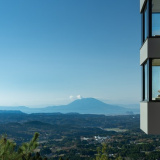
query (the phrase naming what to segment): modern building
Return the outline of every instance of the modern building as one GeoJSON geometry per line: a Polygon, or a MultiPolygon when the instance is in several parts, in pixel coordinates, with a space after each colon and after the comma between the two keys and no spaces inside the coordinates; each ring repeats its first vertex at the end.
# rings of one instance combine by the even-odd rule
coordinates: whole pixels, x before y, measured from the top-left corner
{"type": "Polygon", "coordinates": [[[140,10],[142,22],[142,43],[140,51],[140,64],[142,67],[142,99],[140,103],[140,127],[145,133],[150,134],[160,134],[160,0],[140,0],[140,10]]]}

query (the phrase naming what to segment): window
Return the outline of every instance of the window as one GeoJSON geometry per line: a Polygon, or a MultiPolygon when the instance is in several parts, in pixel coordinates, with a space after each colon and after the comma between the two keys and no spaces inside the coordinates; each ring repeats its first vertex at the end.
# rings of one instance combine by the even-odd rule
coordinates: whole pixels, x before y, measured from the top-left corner
{"type": "Polygon", "coordinates": [[[148,1],[144,10],[144,39],[145,41],[148,36],[148,26],[149,28],[148,23],[149,25],[148,20],[148,1]]]}
{"type": "Polygon", "coordinates": [[[146,63],[144,63],[142,67],[143,68],[143,72],[142,76],[143,74],[142,81],[143,79],[142,84],[143,82],[142,89],[142,100],[145,101],[160,101],[160,59],[148,59],[146,63]]]}
{"type": "Polygon", "coordinates": [[[152,36],[160,36],[160,0],[152,0],[152,36]]]}
{"type": "Polygon", "coordinates": [[[160,37],[160,0],[147,0],[145,4],[144,9],[142,11],[142,44],[143,44],[145,40],[149,37],[160,37]]]}
{"type": "Polygon", "coordinates": [[[144,8],[142,12],[142,45],[147,38],[148,36],[149,38],[149,30],[150,26],[149,21],[149,13],[150,9],[149,11],[149,5],[150,3],[149,2],[151,1],[147,1],[144,8]]]}
{"type": "Polygon", "coordinates": [[[152,100],[160,100],[160,59],[153,59],[152,62],[152,100]]]}
{"type": "Polygon", "coordinates": [[[144,65],[144,100],[148,100],[148,88],[147,90],[148,87],[147,86],[148,82],[147,84],[148,80],[148,72],[147,61],[144,65]]]}

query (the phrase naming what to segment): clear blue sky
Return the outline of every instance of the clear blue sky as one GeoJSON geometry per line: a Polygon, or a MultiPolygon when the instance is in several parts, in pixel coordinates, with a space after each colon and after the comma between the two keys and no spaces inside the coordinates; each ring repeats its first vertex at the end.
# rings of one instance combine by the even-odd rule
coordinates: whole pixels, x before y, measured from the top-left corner
{"type": "Polygon", "coordinates": [[[139,65],[139,55],[141,28],[139,9],[139,0],[118,0],[114,1],[110,0],[23,0],[0,0],[0,105],[24,105],[33,107],[60,104],[66,104],[75,99],[77,95],[84,97],[94,97],[109,103],[127,104],[132,103],[139,103],[141,94],[141,78],[140,74],[141,69],[139,65]]]}

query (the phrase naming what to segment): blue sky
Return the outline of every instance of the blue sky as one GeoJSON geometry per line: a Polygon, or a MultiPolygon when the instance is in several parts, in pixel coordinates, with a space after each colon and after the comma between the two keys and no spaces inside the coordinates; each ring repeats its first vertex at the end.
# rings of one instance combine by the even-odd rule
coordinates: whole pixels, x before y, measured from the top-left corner
{"type": "Polygon", "coordinates": [[[69,103],[78,97],[92,97],[100,99],[107,103],[124,104],[135,103],[139,103],[141,94],[141,82],[139,60],[140,37],[141,33],[139,6],[139,0],[110,1],[106,0],[15,0],[1,0],[0,3],[0,83],[0,105],[10,106],[11,105],[24,105],[33,107],[69,103]]]}

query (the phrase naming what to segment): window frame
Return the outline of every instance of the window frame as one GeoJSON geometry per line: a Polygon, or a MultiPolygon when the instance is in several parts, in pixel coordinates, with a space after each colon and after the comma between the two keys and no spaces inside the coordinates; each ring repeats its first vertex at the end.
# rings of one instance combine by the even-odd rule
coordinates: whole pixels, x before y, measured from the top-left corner
{"type": "Polygon", "coordinates": [[[142,45],[148,38],[153,37],[152,34],[152,0],[146,0],[146,1],[142,10],[141,15],[142,13],[141,18],[141,25],[142,23],[141,31],[142,29],[141,33],[142,33],[141,37],[142,45]],[[145,25],[145,12],[147,6],[147,23],[148,21],[147,26],[147,35],[145,39],[145,28],[146,30],[145,25]]]}
{"type": "Polygon", "coordinates": [[[146,60],[142,65],[142,101],[152,101],[152,59],[150,58],[146,60]],[[145,71],[145,65],[147,65],[147,70],[145,71]],[[146,71],[147,73],[147,77],[145,77],[145,73],[146,71]],[[145,91],[145,85],[147,85],[147,89],[145,91]],[[146,91],[147,93],[147,97],[145,97],[146,91]],[[146,78],[146,82],[145,80],[146,78]]]}
{"type": "MultiPolygon", "coordinates": [[[[152,19],[152,0],[150,0],[151,5],[150,3],[151,8],[150,6],[151,10],[150,8],[151,12],[150,11],[151,15],[150,14],[151,18],[151,37],[158,38],[160,38],[160,36],[152,36],[152,30],[153,32],[152,27],[152,22],[153,24],[152,19]]],[[[156,12],[159,13],[160,13],[160,12],[156,12]]]]}
{"type": "Polygon", "coordinates": [[[152,100],[152,60],[155,59],[160,59],[160,58],[150,58],[146,60],[142,65],[142,83],[141,81],[142,85],[142,101],[147,102],[160,102],[160,100],[152,100]],[[147,98],[145,98],[145,91],[146,93],[145,88],[145,65],[147,65],[147,72],[146,70],[147,74],[147,98]]]}
{"type": "MultiPolygon", "coordinates": [[[[151,100],[152,102],[160,102],[160,100],[152,100],[153,97],[152,97],[152,95],[151,95],[151,100]]],[[[152,60],[156,60],[156,59],[159,59],[160,60],[160,58],[153,58],[152,60]]],[[[152,72],[152,67],[153,67],[152,63],[151,63],[151,72],[152,72]]],[[[152,81],[151,81],[151,85],[150,86],[151,86],[151,91],[152,91],[152,81]]],[[[151,74],[151,80],[152,80],[153,77],[152,77],[152,74],[151,74]]],[[[152,61],[151,61],[152,62],[152,61]]],[[[152,93],[152,92],[151,92],[152,93]]]]}

